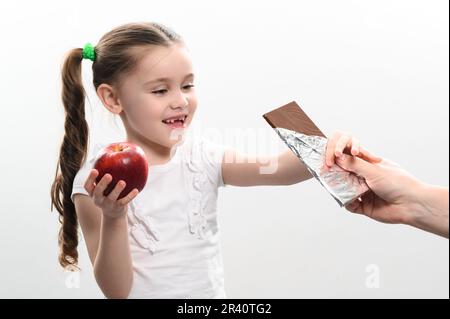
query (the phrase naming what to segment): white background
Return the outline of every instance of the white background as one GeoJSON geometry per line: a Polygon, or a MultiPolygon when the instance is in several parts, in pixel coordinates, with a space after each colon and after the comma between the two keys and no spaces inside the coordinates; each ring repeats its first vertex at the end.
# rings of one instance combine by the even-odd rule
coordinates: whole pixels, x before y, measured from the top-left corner
{"type": "MultiPolygon", "coordinates": [[[[57,262],[57,212],[50,212],[49,192],[56,165],[57,153],[63,132],[63,110],[60,100],[60,68],[64,54],[72,47],[81,47],[87,42],[96,43],[103,33],[122,23],[136,21],[157,21],[172,27],[184,37],[192,53],[200,102],[196,122],[224,131],[229,128],[250,128],[266,130],[266,142],[278,143],[280,151],[286,149],[262,118],[262,114],[293,100],[297,101],[327,135],[338,129],[353,133],[373,152],[396,161],[425,182],[448,186],[449,87],[448,1],[348,1],[131,1],[95,1],[57,2],[56,1],[0,1],[1,76],[0,125],[1,142],[0,229],[0,298],[103,298],[94,280],[84,244],[80,244],[81,275],[78,288],[66,288],[77,284],[77,280],[62,272],[57,262]]],[[[449,240],[402,225],[385,225],[346,212],[313,180],[292,186],[244,188],[228,187],[221,190],[219,204],[227,293],[229,298],[310,298],[449,297],[449,240]],[[380,288],[367,288],[367,267],[373,264],[379,270],[380,288]]],[[[91,102],[87,109],[93,139],[119,140],[123,131],[116,127],[92,91],[90,61],[85,61],[83,71],[91,102]]]]}

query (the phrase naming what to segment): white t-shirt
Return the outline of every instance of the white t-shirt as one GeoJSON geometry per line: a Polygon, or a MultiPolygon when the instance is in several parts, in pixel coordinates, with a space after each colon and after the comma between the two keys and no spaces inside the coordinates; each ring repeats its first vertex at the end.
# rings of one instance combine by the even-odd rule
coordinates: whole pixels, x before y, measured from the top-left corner
{"type": "MultiPolygon", "coordinates": [[[[134,272],[133,284],[129,298],[225,298],[224,275],[216,207],[217,203],[218,188],[224,186],[221,170],[221,165],[225,147],[203,139],[186,138],[182,145],[178,146],[174,155],[168,163],[161,165],[149,166],[149,176],[145,187],[129,205],[128,216],[130,245],[134,272]]],[[[106,144],[96,144],[91,154],[76,176],[73,185],[72,198],[75,193],[87,194],[83,186],[97,153],[106,144]]]]}

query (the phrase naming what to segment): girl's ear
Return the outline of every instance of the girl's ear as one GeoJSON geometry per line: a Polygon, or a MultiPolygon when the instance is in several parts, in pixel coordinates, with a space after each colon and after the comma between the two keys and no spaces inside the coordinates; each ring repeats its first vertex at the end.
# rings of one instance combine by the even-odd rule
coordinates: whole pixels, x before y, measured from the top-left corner
{"type": "Polygon", "coordinates": [[[121,113],[123,109],[121,105],[116,91],[110,84],[101,83],[97,89],[97,94],[100,99],[105,107],[111,112],[114,114],[119,114],[121,113]]]}

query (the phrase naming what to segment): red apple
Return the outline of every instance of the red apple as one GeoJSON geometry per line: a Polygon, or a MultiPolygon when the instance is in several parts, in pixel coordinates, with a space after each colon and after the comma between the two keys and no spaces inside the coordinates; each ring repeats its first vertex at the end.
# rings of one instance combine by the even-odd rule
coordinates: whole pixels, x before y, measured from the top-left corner
{"type": "Polygon", "coordinates": [[[146,183],[148,175],[148,163],[144,151],[138,146],[132,143],[124,142],[117,143],[112,143],[100,150],[96,157],[94,167],[99,173],[96,180],[97,184],[106,173],[110,174],[113,178],[112,182],[107,187],[103,193],[106,197],[113,189],[118,182],[122,180],[126,182],[126,187],[120,194],[118,199],[125,197],[129,192],[136,188],[140,191],[143,189],[146,183]]]}

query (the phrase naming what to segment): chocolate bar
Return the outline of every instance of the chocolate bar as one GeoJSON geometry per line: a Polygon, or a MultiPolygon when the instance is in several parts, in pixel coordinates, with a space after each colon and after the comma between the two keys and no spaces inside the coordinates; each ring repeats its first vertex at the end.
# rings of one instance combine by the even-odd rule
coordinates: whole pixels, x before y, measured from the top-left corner
{"type": "Polygon", "coordinates": [[[351,172],[346,171],[335,164],[330,168],[325,164],[325,159],[327,140],[326,136],[322,132],[300,107],[295,101],[285,105],[263,115],[264,118],[291,150],[305,165],[310,172],[333,197],[338,202],[341,207],[360,197],[369,190],[368,186],[363,178],[351,172]]]}
{"type": "Polygon", "coordinates": [[[295,101],[293,101],[283,106],[265,114],[263,116],[267,122],[271,125],[272,128],[283,128],[305,134],[306,135],[318,136],[327,137],[322,132],[307,115],[299,106],[295,101]]]}

